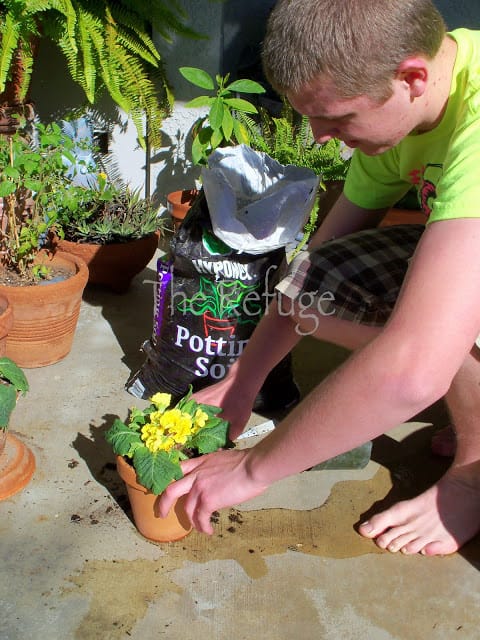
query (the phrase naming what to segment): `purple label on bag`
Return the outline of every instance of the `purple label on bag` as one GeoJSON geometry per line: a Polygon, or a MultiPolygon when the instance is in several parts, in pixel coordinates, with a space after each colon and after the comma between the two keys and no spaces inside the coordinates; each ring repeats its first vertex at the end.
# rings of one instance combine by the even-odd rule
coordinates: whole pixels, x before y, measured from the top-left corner
{"type": "Polygon", "coordinates": [[[172,262],[165,262],[158,258],[157,265],[157,284],[155,293],[154,318],[154,335],[158,337],[160,335],[163,321],[163,316],[167,291],[172,279],[172,262]]]}

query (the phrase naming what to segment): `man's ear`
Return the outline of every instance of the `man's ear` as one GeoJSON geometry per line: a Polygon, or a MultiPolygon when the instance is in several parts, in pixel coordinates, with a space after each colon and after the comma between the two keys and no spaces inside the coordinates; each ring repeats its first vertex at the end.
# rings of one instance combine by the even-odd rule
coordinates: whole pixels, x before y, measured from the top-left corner
{"type": "Polygon", "coordinates": [[[409,57],[400,64],[397,71],[396,79],[404,82],[408,85],[410,92],[412,98],[417,98],[423,95],[425,91],[429,77],[429,71],[427,63],[425,59],[420,57],[409,57]]]}

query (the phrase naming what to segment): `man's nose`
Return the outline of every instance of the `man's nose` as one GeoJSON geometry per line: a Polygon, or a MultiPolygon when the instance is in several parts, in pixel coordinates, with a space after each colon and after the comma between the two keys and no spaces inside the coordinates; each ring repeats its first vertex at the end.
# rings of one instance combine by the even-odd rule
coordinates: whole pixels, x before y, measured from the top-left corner
{"type": "Polygon", "coordinates": [[[339,137],[340,130],[332,124],[334,123],[316,120],[314,121],[310,121],[310,124],[314,138],[317,143],[322,144],[329,141],[330,139],[339,137]]]}

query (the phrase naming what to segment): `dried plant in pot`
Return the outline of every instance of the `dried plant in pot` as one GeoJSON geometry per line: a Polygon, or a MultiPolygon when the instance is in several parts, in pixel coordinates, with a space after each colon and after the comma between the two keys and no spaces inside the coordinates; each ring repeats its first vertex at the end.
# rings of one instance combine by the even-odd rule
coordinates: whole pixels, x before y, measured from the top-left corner
{"type": "Polygon", "coordinates": [[[158,392],[150,400],[150,404],[143,410],[132,408],[127,424],[117,418],[106,434],[107,441],[111,444],[117,460],[117,469],[126,485],[136,527],[146,538],[160,542],[177,540],[186,536],[191,530],[191,525],[183,509],[183,497],[174,505],[166,518],[160,518],[155,511],[156,499],[170,483],[182,477],[181,460],[212,452],[230,445],[228,438],[229,423],[218,415],[222,411],[218,407],[202,404],[195,401],[190,391],[171,408],[171,394],[158,392]]]}
{"type": "Polygon", "coordinates": [[[20,396],[26,394],[29,389],[28,382],[22,369],[8,357],[0,357],[0,499],[4,499],[18,492],[31,480],[35,467],[35,461],[32,452],[21,441],[8,431],[11,417],[20,396]]]}

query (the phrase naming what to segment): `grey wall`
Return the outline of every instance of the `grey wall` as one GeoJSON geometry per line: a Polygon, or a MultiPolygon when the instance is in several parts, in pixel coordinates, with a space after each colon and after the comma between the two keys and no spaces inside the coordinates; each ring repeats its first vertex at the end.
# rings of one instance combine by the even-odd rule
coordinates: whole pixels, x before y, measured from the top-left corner
{"type": "Polygon", "coordinates": [[[479,0],[433,0],[439,9],[444,17],[449,29],[453,29],[464,26],[476,29],[480,29],[480,4],[479,0]]]}

